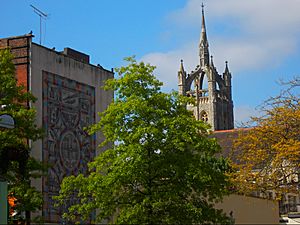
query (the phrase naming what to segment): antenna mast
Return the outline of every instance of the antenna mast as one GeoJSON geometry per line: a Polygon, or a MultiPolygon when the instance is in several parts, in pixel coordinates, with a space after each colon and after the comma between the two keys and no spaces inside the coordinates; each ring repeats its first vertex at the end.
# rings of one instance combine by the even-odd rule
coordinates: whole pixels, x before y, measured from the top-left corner
{"type": "Polygon", "coordinates": [[[31,5],[30,5],[34,10],[34,11],[40,18],[40,46],[42,42],[42,18],[46,19],[48,16],[48,15],[37,8],[35,6],[31,5]]]}

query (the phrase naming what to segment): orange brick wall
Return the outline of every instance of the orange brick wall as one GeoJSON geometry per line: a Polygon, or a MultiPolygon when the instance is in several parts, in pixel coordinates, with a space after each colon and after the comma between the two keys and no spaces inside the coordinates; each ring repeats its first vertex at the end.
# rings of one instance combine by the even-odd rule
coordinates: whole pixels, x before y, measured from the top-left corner
{"type": "Polygon", "coordinates": [[[25,90],[28,90],[27,83],[28,85],[28,65],[26,64],[24,65],[16,65],[16,71],[15,71],[18,83],[18,85],[23,85],[25,88],[25,90]]]}
{"type": "Polygon", "coordinates": [[[19,85],[24,85],[26,91],[27,89],[28,91],[28,86],[29,64],[29,56],[30,46],[32,39],[32,35],[26,35],[22,36],[12,37],[0,39],[0,49],[6,48],[10,48],[11,52],[14,56],[13,63],[14,61],[16,72],[16,76],[19,85]]]}

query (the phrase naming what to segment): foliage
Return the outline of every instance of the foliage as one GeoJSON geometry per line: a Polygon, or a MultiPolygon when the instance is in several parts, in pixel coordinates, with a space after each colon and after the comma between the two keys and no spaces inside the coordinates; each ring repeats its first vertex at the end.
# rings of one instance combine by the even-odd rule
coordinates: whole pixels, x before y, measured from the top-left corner
{"type": "Polygon", "coordinates": [[[17,80],[15,78],[15,68],[12,61],[13,57],[8,49],[4,50],[0,50],[0,114],[9,114],[15,119],[15,128],[9,129],[0,128],[0,158],[1,176],[8,180],[9,188],[9,192],[13,194],[17,199],[17,209],[19,212],[30,211],[34,211],[40,208],[42,203],[42,198],[41,193],[34,188],[30,186],[30,178],[40,176],[43,169],[42,164],[29,156],[30,151],[29,140],[34,141],[41,138],[42,130],[36,127],[35,122],[36,111],[32,108],[29,108],[28,104],[35,101],[34,97],[31,93],[26,91],[24,87],[17,84],[17,80]]]}
{"type": "Polygon", "coordinates": [[[71,220],[78,221],[87,219],[92,212],[97,209],[97,223],[109,218],[112,223],[131,224],[156,224],[229,223],[229,218],[220,210],[214,209],[214,203],[220,200],[227,190],[229,183],[225,174],[229,169],[227,161],[222,158],[214,157],[220,149],[215,140],[208,138],[208,126],[201,121],[196,121],[191,112],[184,107],[188,99],[175,93],[169,94],[162,93],[160,89],[161,83],[153,75],[154,67],[142,62],[138,63],[132,58],[127,58],[129,65],[118,69],[119,79],[108,80],[105,89],[116,90],[115,100],[101,116],[101,121],[89,129],[91,134],[102,131],[107,139],[100,146],[107,145],[111,147],[97,156],[94,161],[89,164],[90,173],[86,178],[82,175],[66,177],[62,182],[60,194],[56,199],[62,205],[75,196],[81,201],[70,206],[64,216],[71,220]],[[112,147],[111,143],[115,143],[112,147]]]}
{"type": "Polygon", "coordinates": [[[300,158],[300,103],[299,94],[296,89],[300,87],[300,82],[299,77],[284,84],[289,86],[277,97],[273,97],[264,103],[262,108],[264,113],[261,117],[252,118],[256,126],[241,133],[235,143],[234,155],[236,156],[236,167],[238,172],[234,174],[233,178],[242,193],[247,193],[257,191],[264,193],[271,190],[275,191],[280,199],[282,193],[291,192],[298,192],[299,188],[299,184],[300,172],[299,168],[300,158]]]}

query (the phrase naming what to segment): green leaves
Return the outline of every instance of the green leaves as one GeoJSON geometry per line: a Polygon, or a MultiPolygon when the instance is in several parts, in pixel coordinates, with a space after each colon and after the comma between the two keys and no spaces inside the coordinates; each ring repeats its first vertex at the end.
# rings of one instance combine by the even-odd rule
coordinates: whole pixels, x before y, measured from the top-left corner
{"type": "Polygon", "coordinates": [[[145,62],[137,63],[134,58],[129,57],[124,59],[131,64],[125,67],[117,68],[116,71],[118,73],[120,78],[117,80],[114,79],[107,82],[106,89],[114,90],[118,90],[116,93],[116,101],[120,101],[125,100],[130,96],[134,97],[135,96],[140,97],[145,99],[148,98],[159,91],[162,83],[157,80],[153,74],[155,67],[144,63],[145,62]]]}
{"type": "Polygon", "coordinates": [[[190,100],[175,93],[168,94],[160,92],[161,83],[153,75],[154,67],[143,63],[137,63],[134,59],[128,58],[129,66],[118,68],[119,78],[108,81],[106,88],[115,90],[116,98],[106,111],[100,114],[102,120],[89,128],[89,133],[103,132],[106,138],[102,145],[112,146],[96,157],[94,161],[89,164],[90,174],[86,177],[81,176],[68,178],[63,181],[60,194],[56,198],[60,204],[75,194],[80,199],[82,203],[72,205],[68,210],[65,217],[76,221],[75,215],[86,219],[93,211],[97,209],[97,223],[108,217],[112,223],[145,224],[172,224],[228,222],[228,218],[221,212],[213,208],[213,203],[221,199],[222,195],[227,192],[228,180],[224,173],[230,169],[225,159],[214,157],[220,149],[215,140],[208,138],[208,126],[201,121],[196,121],[191,112],[185,109],[185,103],[190,100]]]}
{"type": "Polygon", "coordinates": [[[1,105],[0,114],[9,114],[15,119],[15,128],[11,129],[6,129],[0,128],[0,165],[6,169],[0,171],[7,171],[7,173],[1,175],[8,179],[9,187],[9,193],[13,193],[13,196],[17,198],[17,209],[19,212],[30,211],[34,211],[40,209],[42,205],[42,194],[33,187],[30,186],[30,179],[39,177],[43,174],[44,166],[39,162],[32,158],[28,158],[30,150],[29,144],[29,140],[34,141],[42,137],[42,130],[35,125],[36,115],[36,109],[28,107],[29,103],[36,100],[34,96],[25,90],[23,86],[18,86],[15,76],[15,69],[12,61],[13,57],[8,49],[4,50],[0,50],[0,107],[1,105]]]}

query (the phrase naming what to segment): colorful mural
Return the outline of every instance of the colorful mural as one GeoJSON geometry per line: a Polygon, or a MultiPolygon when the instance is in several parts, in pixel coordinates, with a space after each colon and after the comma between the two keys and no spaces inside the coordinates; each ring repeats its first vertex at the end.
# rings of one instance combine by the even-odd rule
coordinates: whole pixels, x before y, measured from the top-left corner
{"type": "MultiPolygon", "coordinates": [[[[47,176],[43,181],[44,204],[43,207],[43,216],[46,222],[62,222],[61,217],[64,208],[55,207],[52,197],[58,194],[61,181],[65,176],[76,175],[79,173],[87,174],[87,164],[95,155],[95,149],[96,145],[94,136],[90,136],[84,131],[84,127],[87,127],[95,122],[95,88],[58,75],[43,71],[43,124],[46,134],[43,140],[43,161],[50,165],[47,176]]],[[[66,200],[66,208],[68,205],[68,200],[66,200]]]]}

